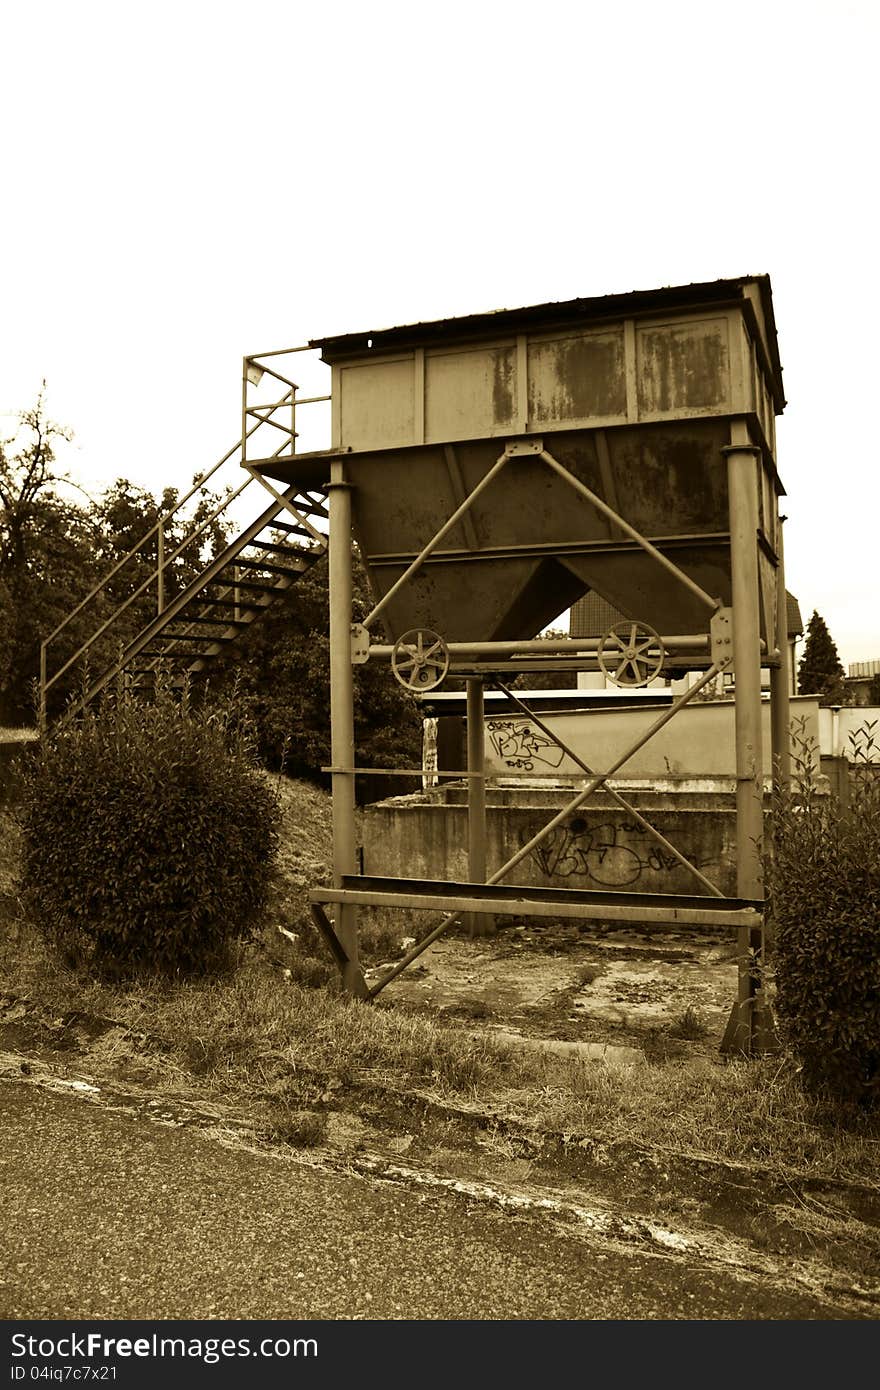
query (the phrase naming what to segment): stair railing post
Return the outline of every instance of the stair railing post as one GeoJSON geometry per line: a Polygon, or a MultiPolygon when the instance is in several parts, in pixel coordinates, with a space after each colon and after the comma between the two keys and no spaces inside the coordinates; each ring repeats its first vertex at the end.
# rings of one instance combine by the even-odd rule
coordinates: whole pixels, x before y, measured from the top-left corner
{"type": "Polygon", "coordinates": [[[249,361],[246,356],[243,360],[242,375],[241,410],[241,465],[245,466],[247,462],[248,415],[248,389],[249,379],[248,375],[249,361]]]}
{"type": "Polygon", "coordinates": [[[165,559],[165,539],[164,522],[160,519],[157,532],[157,613],[161,614],[165,607],[165,579],[164,575],[165,559]]]}
{"type": "Polygon", "coordinates": [[[39,727],[41,734],[45,733],[47,718],[47,641],[42,641],[40,649],[40,680],[39,703],[39,727]]]}
{"type": "MultiPolygon", "coordinates": [[[[330,693],[332,780],[333,865],[334,887],[341,887],[344,877],[357,872],[355,810],[353,673],[351,655],[352,591],[352,554],[351,491],[342,460],[331,462],[331,481],[329,487],[329,511],[330,693]]],[[[336,910],[336,934],[348,959],[343,972],[343,985],[349,993],[356,994],[359,980],[357,906],[341,903],[336,910]]]]}

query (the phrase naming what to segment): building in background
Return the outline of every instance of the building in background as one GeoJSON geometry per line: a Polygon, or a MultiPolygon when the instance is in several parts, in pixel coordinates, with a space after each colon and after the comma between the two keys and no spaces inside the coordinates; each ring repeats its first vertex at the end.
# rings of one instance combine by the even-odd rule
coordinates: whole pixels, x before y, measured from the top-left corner
{"type": "Polygon", "coordinates": [[[861,707],[880,703],[876,697],[877,687],[880,682],[880,658],[864,662],[850,663],[845,681],[847,696],[847,703],[861,707]]]}

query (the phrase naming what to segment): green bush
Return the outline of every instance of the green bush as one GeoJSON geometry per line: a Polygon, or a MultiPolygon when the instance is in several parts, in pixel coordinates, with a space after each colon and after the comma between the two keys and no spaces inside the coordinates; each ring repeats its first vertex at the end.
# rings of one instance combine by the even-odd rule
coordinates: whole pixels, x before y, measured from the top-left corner
{"type": "Polygon", "coordinates": [[[847,1101],[876,1102],[880,1088],[880,776],[871,724],[853,740],[850,801],[846,805],[818,790],[811,750],[802,736],[791,793],[775,797],[772,848],[765,870],[774,940],[773,953],[777,1012],[782,1033],[801,1064],[805,1089],[847,1101]]]}
{"type": "Polygon", "coordinates": [[[35,925],[70,964],[88,966],[103,976],[192,974],[226,966],[233,946],[260,923],[265,908],[277,840],[278,806],[267,780],[253,767],[247,735],[229,707],[198,711],[183,697],[162,689],[149,706],[119,690],[101,706],[47,736],[27,763],[22,811],[24,900],[35,925]]]}

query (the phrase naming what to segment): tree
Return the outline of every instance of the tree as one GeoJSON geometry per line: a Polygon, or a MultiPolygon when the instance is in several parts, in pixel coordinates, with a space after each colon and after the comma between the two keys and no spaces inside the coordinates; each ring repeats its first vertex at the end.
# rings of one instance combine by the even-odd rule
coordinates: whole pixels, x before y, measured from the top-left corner
{"type": "Polygon", "coordinates": [[[95,527],[88,511],[64,494],[71,489],[83,491],[58,467],[56,453],[59,443],[72,439],[71,430],[49,419],[46,411],[44,382],[33,407],[18,414],[18,425],[12,436],[0,441],[0,627],[4,638],[0,652],[0,720],[22,722],[33,716],[32,685],[39,672],[39,642],[72,609],[94,581],[96,573],[95,527]]]}
{"type": "MultiPolygon", "coordinates": [[[[206,674],[209,696],[226,693],[233,683],[257,734],[260,756],[267,766],[282,767],[291,774],[322,782],[321,766],[330,765],[330,684],[328,567],[325,555],[300,577],[292,589],[218,658],[206,674]]],[[[421,766],[421,715],[415,700],[396,683],[387,665],[373,661],[354,667],[355,740],[359,765],[378,767],[421,766]]],[[[355,621],[362,620],[371,607],[364,571],[355,552],[353,577],[355,621]]]]}
{"type": "Polygon", "coordinates": [[[841,704],[845,701],[844,670],[839,658],[836,645],[831,637],[824,619],[814,610],[807,626],[807,636],[803,655],[798,667],[798,689],[800,694],[819,694],[822,705],[841,704]]]}

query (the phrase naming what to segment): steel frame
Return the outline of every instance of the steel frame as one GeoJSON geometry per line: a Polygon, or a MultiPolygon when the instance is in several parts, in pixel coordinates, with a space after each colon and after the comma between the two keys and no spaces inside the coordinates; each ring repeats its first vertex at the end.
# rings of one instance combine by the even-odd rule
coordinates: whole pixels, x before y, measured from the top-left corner
{"type": "MultiPolygon", "coordinates": [[[[361,649],[366,635],[405,584],[408,584],[514,456],[537,456],[634,543],[673,576],[707,608],[707,617],[719,613],[721,604],[546,450],[541,440],[510,440],[481,480],[409,563],[359,626],[351,623],[351,496],[343,456],[332,461],[330,545],[332,776],[335,869],[332,889],[312,889],[312,910],[325,935],[332,936],[345,987],[356,996],[373,998],[435,940],[468,913],[473,922],[478,915],[498,912],[500,901],[514,901],[490,893],[539,844],[601,787],[660,729],[731,663],[736,671],[735,724],[737,745],[737,893],[739,903],[749,902],[748,916],[734,914],[731,901],[614,789],[607,788],[617,802],[684,864],[710,895],[694,910],[703,922],[717,917],[736,927],[739,945],[738,990],[722,1049],[747,1054],[773,1046],[772,1021],[763,1000],[761,969],[764,944],[762,883],[763,763],[761,754],[760,670],[762,655],[766,652],[759,636],[758,469],[762,450],[752,443],[745,420],[733,420],[729,445],[723,450],[728,467],[733,633],[728,655],[710,657],[708,669],[604,772],[594,771],[565,745],[561,745],[587,775],[586,785],[487,880],[485,890],[474,889],[485,878],[485,779],[475,726],[483,691],[472,665],[468,684],[468,863],[473,882],[469,886],[448,884],[427,895],[415,881],[397,880],[391,892],[355,874],[352,650],[354,634],[361,649]],[[371,990],[367,988],[357,958],[356,912],[360,904],[451,909],[371,990]],[[331,927],[324,905],[333,902],[338,918],[331,927]]],[[[773,750],[777,754],[776,777],[784,777],[788,741],[784,566],[777,546],[777,650],[762,657],[772,666],[773,750]]],[[[468,656],[490,657],[485,668],[504,691],[496,672],[517,654],[534,652],[536,661],[563,651],[596,651],[596,642],[450,643],[450,653],[460,661],[468,656]]],[[[576,916],[644,922],[645,907],[623,892],[615,904],[581,892],[576,916]]],[[[516,888],[517,914],[546,913],[542,903],[559,902],[545,889],[542,895],[516,888]]],[[[693,636],[678,638],[680,652],[705,652],[709,639],[693,636]]],[[[377,642],[367,656],[386,658],[393,648],[377,642]]],[[[550,732],[524,702],[510,696],[544,732],[550,732]]],[[[650,913],[652,925],[662,926],[663,909],[650,913]]]]}

